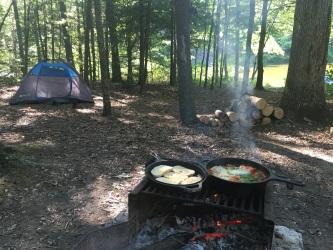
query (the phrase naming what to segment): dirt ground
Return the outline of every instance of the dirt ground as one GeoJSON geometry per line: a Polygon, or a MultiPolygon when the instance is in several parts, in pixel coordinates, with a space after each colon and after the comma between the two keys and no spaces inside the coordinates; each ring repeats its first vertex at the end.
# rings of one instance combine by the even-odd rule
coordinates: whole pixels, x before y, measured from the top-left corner
{"type": "MultiPolygon", "coordinates": [[[[236,130],[231,132],[208,127],[199,124],[189,128],[181,126],[178,121],[177,106],[177,94],[175,89],[161,86],[150,86],[143,95],[138,95],[136,90],[129,88],[114,87],[112,94],[113,114],[111,118],[101,117],[102,97],[94,95],[95,105],[80,104],[75,109],[70,105],[30,105],[8,106],[8,100],[18,87],[4,87],[0,89],[0,141],[3,145],[0,150],[0,249],[71,249],[82,236],[91,231],[126,219],[127,211],[127,193],[144,177],[143,166],[152,150],[164,155],[183,159],[199,160],[223,156],[231,156],[244,157],[257,160],[279,173],[306,183],[306,187],[289,190],[282,184],[274,183],[272,201],[275,223],[292,228],[302,233],[306,249],[333,249],[333,139],[329,131],[330,127],[310,122],[299,124],[286,119],[265,127],[254,127],[249,135],[236,130]]],[[[227,107],[232,95],[231,91],[218,89],[213,91],[200,89],[197,93],[196,102],[198,113],[205,113],[227,107]]],[[[269,92],[255,93],[277,104],[281,93],[269,92]]]]}

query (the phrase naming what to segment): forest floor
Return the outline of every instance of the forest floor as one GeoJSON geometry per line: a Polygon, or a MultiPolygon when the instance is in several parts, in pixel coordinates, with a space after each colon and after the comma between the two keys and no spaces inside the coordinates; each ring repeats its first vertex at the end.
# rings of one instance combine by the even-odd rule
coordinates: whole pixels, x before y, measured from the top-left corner
{"type": "MultiPolygon", "coordinates": [[[[126,219],[127,211],[127,193],[144,177],[143,167],[149,156],[151,150],[167,156],[184,159],[199,160],[221,156],[234,156],[260,160],[267,166],[277,172],[306,183],[306,187],[287,190],[283,184],[274,184],[272,200],[275,213],[275,223],[295,229],[303,234],[305,249],[333,249],[333,140],[329,125],[322,125],[312,122],[299,124],[286,119],[265,127],[254,127],[245,139],[238,131],[230,132],[204,126],[199,124],[191,127],[180,126],[178,119],[176,90],[168,87],[152,85],[140,96],[135,89],[114,87],[112,94],[113,115],[109,118],[101,117],[102,97],[94,95],[95,105],[79,104],[75,109],[70,105],[28,105],[8,106],[8,100],[18,87],[1,87],[0,92],[0,144],[5,145],[0,148],[0,249],[71,249],[84,234],[115,222],[126,219]]],[[[208,113],[227,107],[232,96],[232,91],[218,89],[213,91],[206,89],[199,89],[196,95],[196,102],[198,113],[208,113]]],[[[273,103],[277,103],[281,93],[273,92],[257,92],[257,96],[262,96],[273,103]]]]}

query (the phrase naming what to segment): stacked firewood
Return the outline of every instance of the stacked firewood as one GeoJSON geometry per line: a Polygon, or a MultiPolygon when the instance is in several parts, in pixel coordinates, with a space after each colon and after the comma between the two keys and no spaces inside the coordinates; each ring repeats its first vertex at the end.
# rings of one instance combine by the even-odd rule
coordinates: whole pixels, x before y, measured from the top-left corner
{"type": "Polygon", "coordinates": [[[284,117],[284,113],[283,109],[279,107],[275,107],[267,102],[264,98],[260,98],[255,96],[245,95],[237,100],[233,101],[229,111],[225,112],[220,110],[216,110],[214,114],[202,115],[198,115],[198,118],[202,123],[216,127],[218,126],[222,127],[229,126],[232,124],[237,124],[243,127],[250,127],[256,124],[266,125],[271,123],[273,119],[274,120],[279,120],[284,117]]]}

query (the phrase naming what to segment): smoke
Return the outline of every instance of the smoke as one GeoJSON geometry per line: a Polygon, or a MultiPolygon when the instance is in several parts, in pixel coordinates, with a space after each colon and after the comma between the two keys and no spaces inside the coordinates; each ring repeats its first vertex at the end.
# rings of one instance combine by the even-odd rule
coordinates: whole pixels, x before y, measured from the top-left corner
{"type": "Polygon", "coordinates": [[[253,88],[250,83],[245,91],[242,87],[236,87],[232,89],[233,100],[231,104],[230,110],[236,112],[238,117],[238,121],[232,123],[231,132],[231,137],[236,144],[237,150],[241,153],[246,155],[246,157],[254,159],[260,162],[261,160],[258,149],[256,145],[255,137],[253,134],[252,129],[254,125],[253,112],[256,112],[255,108],[251,104],[249,99],[249,95],[253,95],[253,88]]]}

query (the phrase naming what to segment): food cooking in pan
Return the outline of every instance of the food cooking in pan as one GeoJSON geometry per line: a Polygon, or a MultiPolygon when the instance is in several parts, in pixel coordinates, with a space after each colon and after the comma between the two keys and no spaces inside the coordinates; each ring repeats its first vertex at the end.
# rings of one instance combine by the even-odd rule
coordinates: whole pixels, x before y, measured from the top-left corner
{"type": "Polygon", "coordinates": [[[254,183],[258,182],[263,181],[266,177],[265,173],[261,170],[246,164],[235,165],[233,164],[227,164],[224,166],[215,166],[211,168],[208,170],[210,174],[218,178],[229,181],[243,183],[254,183]]]}
{"type": "Polygon", "coordinates": [[[203,179],[202,178],[199,174],[195,175],[196,174],[194,170],[181,166],[178,165],[174,166],[160,165],[155,167],[151,170],[151,174],[155,177],[157,181],[169,184],[178,185],[183,185],[194,184],[199,182],[203,179]]]}

